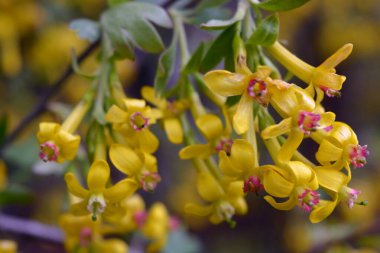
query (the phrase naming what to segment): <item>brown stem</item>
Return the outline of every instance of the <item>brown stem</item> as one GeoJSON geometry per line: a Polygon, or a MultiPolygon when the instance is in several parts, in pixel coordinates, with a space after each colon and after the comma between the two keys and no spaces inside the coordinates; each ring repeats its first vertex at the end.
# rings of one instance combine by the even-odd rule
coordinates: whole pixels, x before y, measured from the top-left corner
{"type": "MultiPolygon", "coordinates": [[[[17,126],[5,139],[0,145],[0,158],[4,151],[23,131],[32,121],[47,109],[46,105],[50,98],[60,90],[65,82],[74,72],[73,68],[70,64],[61,76],[45,94],[41,98],[39,102],[20,122],[17,126]]],[[[82,52],[78,58],[78,63],[81,63],[85,59],[99,46],[100,40],[97,40],[91,44],[82,52]]]]}

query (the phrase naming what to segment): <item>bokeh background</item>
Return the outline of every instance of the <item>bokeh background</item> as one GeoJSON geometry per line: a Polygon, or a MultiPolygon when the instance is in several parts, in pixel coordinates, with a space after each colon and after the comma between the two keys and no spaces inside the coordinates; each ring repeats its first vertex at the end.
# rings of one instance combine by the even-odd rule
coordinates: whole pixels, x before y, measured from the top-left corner
{"type": "MultiPolygon", "coordinates": [[[[270,252],[314,253],[319,252],[380,252],[380,171],[380,83],[380,0],[312,0],[301,8],[280,14],[280,40],[293,52],[310,64],[317,66],[342,45],[349,42],[354,44],[353,54],[337,67],[337,71],[347,77],[340,99],[325,99],[324,106],[337,114],[337,120],[346,122],[355,130],[362,145],[367,144],[371,153],[366,167],[354,170],[351,187],[362,190],[361,200],[369,201],[368,207],[359,206],[349,209],[342,204],[327,220],[319,224],[311,225],[304,211],[296,209],[290,212],[276,211],[260,198],[249,196],[249,213],[243,217],[237,217],[237,228],[231,229],[227,224],[211,225],[204,219],[188,216],[183,213],[183,207],[186,202],[195,202],[199,200],[195,187],[195,172],[190,163],[183,162],[172,155],[182,148],[168,143],[158,126],[153,129],[160,135],[161,145],[157,155],[163,180],[154,194],[144,195],[148,203],[163,201],[170,211],[182,219],[192,238],[191,242],[202,252],[237,252],[241,253],[270,252]]],[[[71,48],[81,53],[89,43],[82,40],[67,26],[75,18],[84,17],[96,20],[107,5],[104,0],[0,0],[0,116],[2,122],[7,122],[7,133],[11,132],[25,115],[35,106],[41,97],[56,81],[70,63],[71,48]]],[[[60,92],[55,95],[48,104],[50,113],[43,113],[32,121],[13,144],[1,150],[1,155],[7,166],[7,179],[0,177],[3,186],[2,191],[12,192],[0,200],[0,239],[11,239],[17,241],[20,252],[63,252],[63,245],[53,237],[44,234],[36,235],[26,234],[22,227],[8,228],[14,226],[46,224],[55,228],[59,214],[64,210],[65,189],[62,167],[38,162],[38,146],[35,136],[39,120],[56,120],[60,121],[70,107],[78,101],[90,83],[84,78],[73,75],[67,81],[60,92]]],[[[139,87],[153,83],[158,55],[147,55],[139,52],[137,62],[124,61],[118,62],[118,71],[127,93],[139,97],[139,87]]],[[[190,47],[195,48],[200,41],[210,39],[213,35],[192,26],[186,30],[191,34],[190,47]]],[[[81,65],[84,70],[90,72],[97,68],[95,53],[81,65]]],[[[162,31],[168,42],[171,35],[169,31],[162,31]]],[[[305,147],[305,153],[313,153],[312,147],[305,147]]],[[[83,149],[80,156],[85,157],[83,149]]]]}

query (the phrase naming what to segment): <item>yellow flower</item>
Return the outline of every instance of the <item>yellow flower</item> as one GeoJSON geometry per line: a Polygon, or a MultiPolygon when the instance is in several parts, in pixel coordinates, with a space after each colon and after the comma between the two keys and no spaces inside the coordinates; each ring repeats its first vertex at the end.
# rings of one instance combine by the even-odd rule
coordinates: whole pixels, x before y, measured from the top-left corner
{"type": "Polygon", "coordinates": [[[165,246],[167,242],[168,233],[170,232],[169,225],[170,217],[166,208],[162,203],[154,203],[150,209],[147,215],[145,223],[141,229],[143,234],[151,241],[148,245],[146,249],[148,253],[156,253],[161,251],[165,246]]]}
{"type": "Polygon", "coordinates": [[[355,168],[359,168],[363,167],[366,163],[366,158],[369,154],[369,152],[366,145],[361,147],[358,143],[357,137],[353,130],[349,126],[344,123],[340,122],[333,122],[333,128],[322,140],[316,155],[318,162],[324,166],[332,169],[339,170],[343,167],[347,169],[350,178],[350,164],[354,164],[355,168]]]}
{"type": "Polygon", "coordinates": [[[109,154],[112,162],[118,170],[127,175],[138,185],[146,191],[153,191],[161,180],[161,178],[157,171],[157,163],[155,157],[146,153],[138,152],[119,144],[113,144],[110,148],[109,154]]]}
{"type": "Polygon", "coordinates": [[[230,155],[229,156],[223,151],[219,153],[219,166],[228,181],[244,181],[244,184],[242,186],[244,193],[250,192],[254,192],[258,193],[259,191],[263,190],[263,186],[261,183],[259,171],[258,167],[255,166],[254,161],[254,151],[252,145],[245,140],[239,139],[240,140],[235,140],[232,146],[230,155]]]}
{"type": "Polygon", "coordinates": [[[14,241],[10,240],[0,240],[0,252],[3,253],[16,253],[17,251],[17,245],[14,241]]]}
{"type": "Polygon", "coordinates": [[[110,169],[106,161],[102,160],[94,161],[89,170],[87,177],[88,190],[82,187],[77,180],[73,173],[68,173],[65,175],[65,179],[69,192],[75,196],[81,199],[81,201],[72,205],[70,210],[73,214],[78,216],[92,214],[93,219],[96,219],[97,215],[102,215],[103,217],[112,216],[124,211],[116,205],[125,198],[133,194],[137,190],[137,185],[133,179],[125,179],[108,188],[106,186],[110,176],[110,169]]]}
{"type": "MultiPolygon", "coordinates": [[[[267,47],[267,49],[272,56],[291,72],[303,81],[317,89],[317,93],[320,90],[324,91],[328,96],[333,96],[337,91],[341,90],[343,82],[345,81],[346,77],[341,75],[336,74],[335,67],[349,56],[352,50],[353,46],[352,44],[347,44],[342,47],[320,65],[317,67],[313,67],[300,59],[290,52],[278,42],[276,42],[271,46],[267,47]]],[[[317,98],[317,101],[321,101],[323,98],[317,98]]],[[[311,91],[310,87],[308,90],[311,91]]]]}
{"type": "Polygon", "coordinates": [[[7,184],[7,169],[5,164],[2,159],[1,161],[0,159],[0,191],[4,190],[7,184]]]}
{"type": "Polygon", "coordinates": [[[283,167],[279,167],[271,165],[265,165],[260,167],[264,174],[263,177],[263,184],[266,192],[271,195],[271,196],[268,195],[264,197],[267,202],[275,208],[281,210],[289,210],[297,205],[309,213],[319,202],[319,195],[316,191],[318,188],[318,183],[317,178],[313,170],[308,166],[298,161],[293,161],[288,163],[283,167]],[[279,198],[289,198],[285,201],[280,203],[275,201],[273,196],[279,198]]]}
{"type": "Polygon", "coordinates": [[[247,204],[244,198],[244,193],[242,187],[243,181],[237,181],[227,184],[224,189],[220,184],[209,172],[199,172],[197,179],[197,188],[198,192],[203,199],[209,202],[209,204],[205,206],[201,206],[193,203],[188,203],[185,207],[185,212],[199,216],[208,216],[210,221],[215,224],[225,221],[233,225],[232,218],[234,214],[245,214],[247,211],[247,204]]]}
{"type": "Polygon", "coordinates": [[[233,73],[223,70],[216,70],[205,73],[204,80],[209,89],[217,94],[228,97],[231,96],[242,95],[235,114],[233,118],[233,127],[238,134],[244,134],[248,129],[249,119],[253,112],[253,101],[256,101],[261,104],[267,105],[269,101],[267,87],[268,85],[267,80],[272,70],[266,66],[259,66],[256,72],[252,74],[247,67],[245,73],[233,73]]]}
{"type": "Polygon", "coordinates": [[[203,135],[208,143],[204,144],[195,144],[185,147],[180,151],[179,155],[181,159],[189,159],[197,157],[200,158],[206,158],[215,153],[222,151],[222,150],[229,154],[231,150],[231,146],[233,142],[230,138],[230,133],[228,125],[224,130],[222,122],[218,116],[210,114],[206,114],[201,116],[196,119],[196,125],[203,135]]]}
{"type": "Polygon", "coordinates": [[[152,87],[144,86],[141,91],[143,98],[157,107],[161,110],[162,114],[163,127],[170,141],[175,144],[183,143],[183,132],[181,123],[178,117],[182,113],[189,107],[189,103],[184,100],[174,101],[169,101],[162,98],[156,96],[155,91],[152,87]]]}
{"type": "Polygon", "coordinates": [[[296,104],[289,113],[289,117],[283,120],[278,124],[270,126],[263,130],[261,134],[264,139],[274,138],[284,134],[288,134],[288,138],[282,146],[278,153],[278,160],[283,163],[289,162],[293,155],[298,148],[305,136],[309,136],[310,134],[318,129],[322,129],[325,131],[331,131],[331,125],[335,119],[335,114],[331,112],[313,113],[313,103],[309,103],[309,96],[304,96],[298,95],[296,104]]]}
{"type": "Polygon", "coordinates": [[[149,106],[147,108],[145,100],[135,99],[123,99],[125,108],[121,108],[114,104],[108,111],[105,117],[107,121],[113,124],[113,128],[124,135],[128,144],[135,148],[139,148],[144,152],[151,153],[155,152],[158,148],[159,142],[157,138],[149,129],[149,125],[153,124],[159,116],[156,112],[151,110],[149,106]]]}
{"type": "Polygon", "coordinates": [[[74,133],[87,111],[90,105],[89,101],[81,101],[70,114],[62,125],[55,123],[42,122],[39,126],[39,131],[37,134],[37,138],[39,142],[40,146],[40,153],[39,155],[40,159],[46,162],[49,161],[54,161],[62,164],[66,160],[70,160],[74,159],[80,143],[80,136],[72,134],[74,133]]]}

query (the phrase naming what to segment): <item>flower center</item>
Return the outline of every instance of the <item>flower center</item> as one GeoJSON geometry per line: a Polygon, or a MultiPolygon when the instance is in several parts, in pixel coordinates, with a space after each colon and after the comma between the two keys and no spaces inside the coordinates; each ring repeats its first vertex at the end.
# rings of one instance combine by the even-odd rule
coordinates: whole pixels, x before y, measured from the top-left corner
{"type": "Polygon", "coordinates": [[[130,123],[132,128],[137,131],[141,131],[142,129],[147,127],[149,124],[149,118],[143,116],[142,113],[138,112],[134,112],[130,117],[130,123]]]}
{"type": "Polygon", "coordinates": [[[225,201],[222,201],[218,206],[216,211],[219,218],[226,221],[231,221],[231,219],[235,213],[235,210],[233,206],[229,203],[225,201]]]}
{"type": "Polygon", "coordinates": [[[349,208],[352,208],[354,206],[355,202],[360,194],[361,194],[361,191],[351,188],[344,186],[343,186],[341,190],[341,194],[342,198],[346,200],[346,204],[347,204],[349,208]]]}
{"type": "Polygon", "coordinates": [[[39,156],[41,160],[45,162],[52,161],[57,161],[57,159],[59,155],[59,149],[52,141],[48,141],[40,145],[40,151],[39,156]]]}
{"type": "Polygon", "coordinates": [[[305,133],[303,134],[309,135],[312,133],[310,132],[316,131],[319,126],[319,121],[321,118],[320,114],[317,114],[305,111],[300,111],[298,117],[298,125],[300,129],[305,133]]]}
{"type": "Polygon", "coordinates": [[[337,90],[332,89],[325,86],[319,86],[328,97],[333,97],[340,98],[341,96],[341,92],[337,90]]]}
{"type": "Polygon", "coordinates": [[[88,202],[87,209],[92,215],[92,220],[95,221],[97,220],[97,216],[98,214],[102,214],[105,210],[106,206],[106,203],[102,194],[95,195],[95,194],[91,196],[88,202]]]}
{"type": "Polygon", "coordinates": [[[231,152],[232,145],[234,141],[228,138],[221,138],[219,142],[215,147],[215,149],[217,153],[221,151],[225,151],[228,156],[230,156],[231,152]]]}
{"type": "Polygon", "coordinates": [[[349,155],[350,163],[354,165],[356,169],[357,168],[363,168],[366,163],[366,158],[369,154],[369,152],[367,149],[367,145],[362,146],[358,145],[354,146],[352,146],[349,152],[349,155]]]}
{"type": "Polygon", "coordinates": [[[83,227],[80,232],[79,238],[80,244],[81,247],[85,247],[89,246],[92,240],[92,232],[91,228],[87,227],[83,227]]]}
{"type": "Polygon", "coordinates": [[[256,176],[250,176],[246,181],[245,179],[243,189],[244,193],[253,192],[257,193],[265,189],[261,183],[260,179],[256,176]]]}
{"type": "Polygon", "coordinates": [[[263,105],[266,106],[268,105],[268,98],[267,83],[262,80],[255,79],[251,79],[248,84],[247,89],[249,96],[256,100],[258,103],[263,105]]]}
{"type": "Polygon", "coordinates": [[[298,195],[299,204],[301,208],[305,210],[306,212],[310,212],[314,206],[318,204],[319,202],[320,196],[317,191],[308,189],[305,189],[302,193],[298,195]]]}
{"type": "Polygon", "coordinates": [[[144,172],[141,177],[141,181],[142,187],[144,190],[149,192],[153,192],[157,185],[161,180],[161,179],[160,175],[156,172],[144,172]]]}
{"type": "Polygon", "coordinates": [[[142,227],[145,223],[147,219],[147,215],[146,211],[140,211],[136,212],[133,216],[133,219],[135,223],[136,223],[138,227],[142,227]]]}

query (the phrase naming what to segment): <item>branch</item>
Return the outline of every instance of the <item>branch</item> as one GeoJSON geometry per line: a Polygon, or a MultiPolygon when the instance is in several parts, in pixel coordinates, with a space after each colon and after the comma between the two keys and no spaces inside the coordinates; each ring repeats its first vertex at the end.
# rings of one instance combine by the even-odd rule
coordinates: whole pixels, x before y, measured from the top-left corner
{"type": "MultiPolygon", "coordinates": [[[[30,113],[25,116],[17,126],[5,139],[0,145],[0,158],[4,151],[23,131],[32,121],[47,109],[46,105],[50,98],[60,90],[65,82],[74,72],[73,68],[70,64],[61,76],[45,94],[41,98],[39,102],[30,112],[30,113]]],[[[81,63],[85,59],[96,49],[100,42],[100,39],[91,44],[82,52],[78,58],[78,63],[81,63]]]]}

